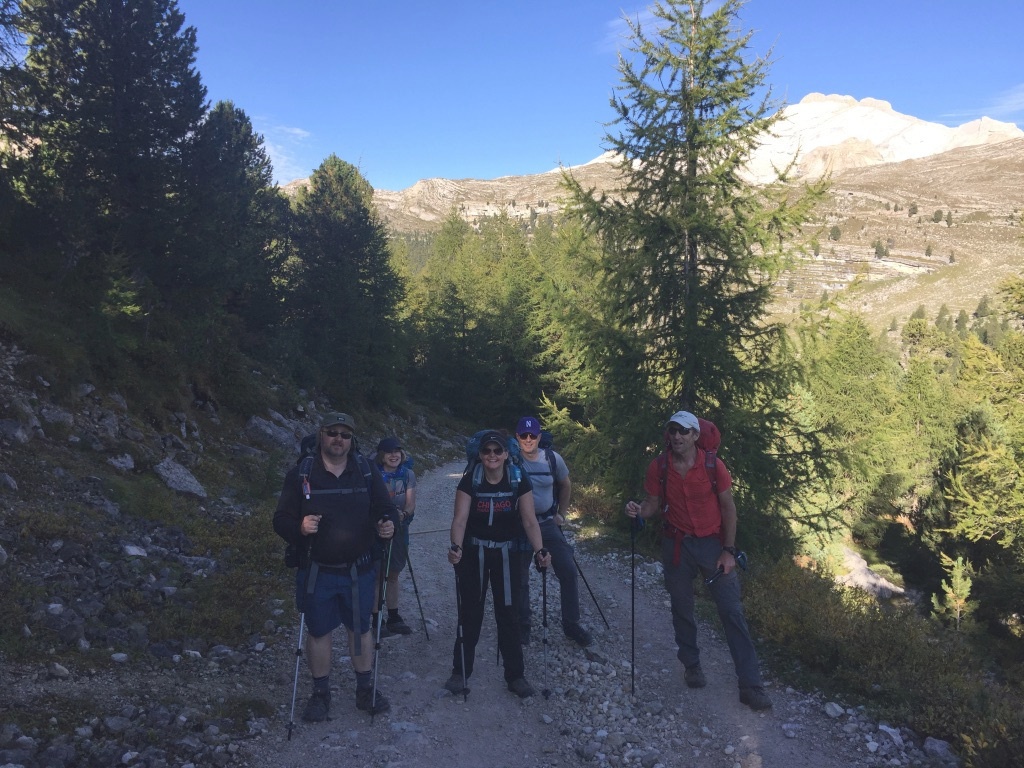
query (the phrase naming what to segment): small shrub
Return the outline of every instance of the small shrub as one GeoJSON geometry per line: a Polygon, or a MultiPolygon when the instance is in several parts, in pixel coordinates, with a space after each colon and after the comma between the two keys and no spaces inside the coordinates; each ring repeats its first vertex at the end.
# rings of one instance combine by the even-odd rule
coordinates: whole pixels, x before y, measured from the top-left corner
{"type": "Polygon", "coordinates": [[[747,614],[754,629],[810,671],[821,674],[824,683],[856,695],[879,716],[905,721],[917,730],[956,742],[964,733],[989,742],[1021,707],[1020,695],[1007,687],[985,681],[962,637],[938,629],[909,606],[889,606],[864,593],[837,585],[829,576],[802,569],[786,559],[771,566],[748,583],[746,593],[747,614]]]}

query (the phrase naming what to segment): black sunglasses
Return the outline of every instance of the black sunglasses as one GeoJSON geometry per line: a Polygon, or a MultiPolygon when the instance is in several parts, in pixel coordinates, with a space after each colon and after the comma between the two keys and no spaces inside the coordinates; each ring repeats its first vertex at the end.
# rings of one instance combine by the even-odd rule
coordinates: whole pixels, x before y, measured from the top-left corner
{"type": "Polygon", "coordinates": [[[539,438],[539,435],[535,435],[530,433],[518,433],[518,437],[523,440],[531,439],[535,440],[539,438]]]}
{"type": "Polygon", "coordinates": [[[500,446],[495,447],[491,447],[483,448],[479,451],[481,455],[494,455],[499,456],[505,454],[505,448],[500,446]]]}
{"type": "Polygon", "coordinates": [[[322,431],[326,435],[331,438],[335,438],[339,437],[345,440],[349,440],[353,437],[352,433],[345,432],[338,430],[328,430],[326,429],[322,431]]]}
{"type": "Polygon", "coordinates": [[[668,427],[668,431],[670,435],[679,434],[684,435],[684,436],[689,434],[693,431],[692,428],[678,426],[678,425],[673,424],[668,427]]]}

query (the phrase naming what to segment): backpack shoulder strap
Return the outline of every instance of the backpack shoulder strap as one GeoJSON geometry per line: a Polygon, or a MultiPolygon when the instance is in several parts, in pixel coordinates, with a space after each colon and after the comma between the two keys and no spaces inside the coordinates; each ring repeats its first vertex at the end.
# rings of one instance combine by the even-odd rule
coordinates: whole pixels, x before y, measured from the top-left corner
{"type": "Polygon", "coordinates": [[[718,492],[717,457],[717,449],[705,450],[705,457],[704,466],[714,494],[717,499],[718,492]]]}
{"type": "MultiPolygon", "coordinates": [[[[513,497],[516,497],[518,489],[522,476],[522,470],[520,466],[512,461],[506,461],[506,467],[507,469],[513,497]]],[[[474,494],[478,491],[483,479],[483,464],[478,461],[472,469],[472,487],[474,494]]]]}
{"type": "Polygon", "coordinates": [[[309,500],[311,495],[311,490],[309,482],[309,477],[313,465],[314,457],[311,455],[305,455],[300,461],[299,467],[300,489],[305,499],[309,500]]]}
{"type": "Polygon", "coordinates": [[[660,490],[659,501],[659,508],[663,513],[667,511],[667,485],[668,463],[668,453],[663,451],[656,459],[659,473],[660,490]]]}
{"type": "Polygon", "coordinates": [[[372,469],[370,464],[366,458],[360,453],[356,452],[355,455],[356,462],[360,472],[363,476],[367,491],[372,493],[372,469]]]}

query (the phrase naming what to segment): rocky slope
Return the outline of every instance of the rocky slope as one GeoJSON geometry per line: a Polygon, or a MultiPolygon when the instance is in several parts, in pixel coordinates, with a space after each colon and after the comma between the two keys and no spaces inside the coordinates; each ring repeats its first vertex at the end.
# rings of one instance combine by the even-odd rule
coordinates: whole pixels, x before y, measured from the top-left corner
{"type": "MultiPolygon", "coordinates": [[[[391,714],[371,720],[351,706],[353,682],[343,647],[336,647],[334,721],[300,728],[287,740],[295,665],[296,618],[276,539],[256,561],[239,561],[230,533],[246,537],[269,528],[267,500],[241,490],[257,478],[243,470],[247,456],[293,455],[297,438],[309,430],[322,406],[312,402],[235,424],[202,401],[153,425],[134,417],[123,398],[81,382],[66,401],[32,367],[31,357],[9,344],[0,346],[0,765],[25,768],[213,766],[425,765],[444,762],[533,766],[672,766],[760,768],[769,764],[826,768],[953,764],[948,745],[894,724],[876,723],[860,709],[772,680],[773,712],[759,716],[738,703],[728,652],[709,626],[702,634],[710,686],[698,692],[684,688],[675,657],[658,566],[617,552],[601,554],[580,543],[577,556],[609,626],[582,589],[584,616],[599,640],[584,653],[557,631],[557,580],[549,580],[550,642],[545,647],[541,628],[528,652],[529,677],[550,695],[521,702],[504,690],[494,659],[493,627],[486,628],[468,702],[444,692],[455,622],[450,569],[444,554],[459,460],[423,475],[412,554],[418,584],[403,578],[402,611],[417,633],[384,641],[380,659],[380,684],[394,702],[391,714]],[[213,606],[221,613],[235,611],[251,630],[229,643],[220,643],[210,627],[192,620],[214,581],[235,585],[213,606]],[[191,537],[172,522],[180,512],[199,520],[206,539],[191,537]],[[174,487],[173,507],[159,505],[167,490],[174,487]],[[121,480],[139,490],[135,495],[116,490],[121,480]]],[[[399,431],[424,465],[433,466],[460,451],[454,435],[441,436],[422,423],[393,420],[360,429],[367,445],[387,431],[399,431]]],[[[538,624],[544,611],[537,576],[532,597],[538,624]]],[[[305,669],[299,676],[299,708],[308,692],[305,669]]]]}

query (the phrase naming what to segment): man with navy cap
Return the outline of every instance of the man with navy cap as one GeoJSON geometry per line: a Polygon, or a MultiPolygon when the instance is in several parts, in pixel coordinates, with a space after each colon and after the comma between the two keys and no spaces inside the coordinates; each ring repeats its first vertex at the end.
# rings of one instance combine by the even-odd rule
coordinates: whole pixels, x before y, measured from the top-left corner
{"type": "Polygon", "coordinates": [[[703,576],[717,607],[737,673],[740,701],[755,710],[770,709],[773,703],[764,691],[757,657],[742,608],[735,547],[737,523],[736,507],[731,492],[731,477],[724,463],[715,456],[713,470],[704,450],[698,444],[702,424],[691,412],[679,411],[671,416],[665,426],[666,452],[651,462],[647,470],[644,485],[646,496],[642,504],[631,500],[626,506],[626,514],[632,518],[648,519],[663,510],[662,556],[665,584],[670,596],[673,627],[678,648],[677,656],[685,667],[684,680],[688,687],[700,688],[706,685],[697,643],[693,581],[698,575],[703,576]]]}

